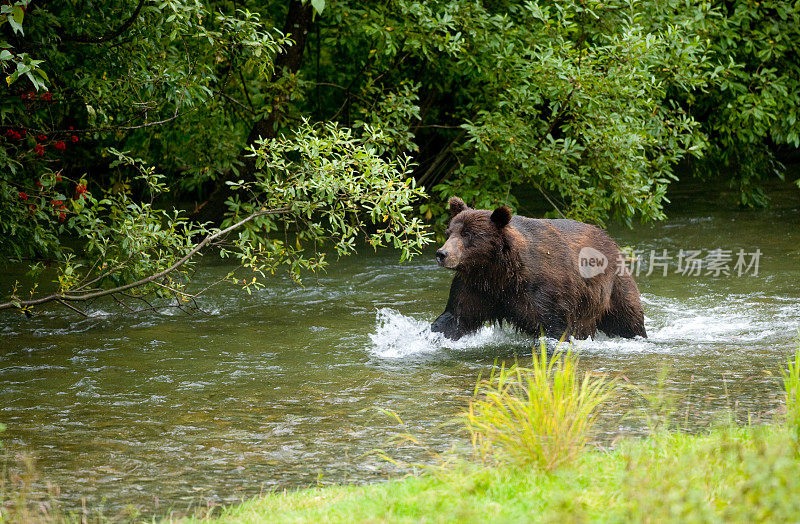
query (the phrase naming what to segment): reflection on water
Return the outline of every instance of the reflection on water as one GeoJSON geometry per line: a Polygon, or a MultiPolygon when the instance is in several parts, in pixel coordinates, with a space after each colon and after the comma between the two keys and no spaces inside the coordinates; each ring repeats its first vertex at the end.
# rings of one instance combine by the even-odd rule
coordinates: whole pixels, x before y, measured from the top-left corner
{"type": "MultiPolygon", "coordinates": [[[[92,305],[92,319],[77,318],[64,309],[46,309],[30,320],[14,315],[0,316],[0,421],[9,427],[1,437],[5,449],[33,454],[42,478],[58,484],[74,508],[85,496],[89,507],[105,499],[112,509],[131,503],[152,510],[157,496],[161,508],[182,508],[201,499],[231,502],[263,490],[331,482],[371,482],[397,473],[397,468],[371,452],[390,447],[395,433],[409,431],[438,451],[467,442],[452,420],[470,395],[478,376],[486,374],[495,360],[528,362],[533,339],[500,327],[488,327],[455,343],[429,332],[429,323],[444,307],[452,274],[434,266],[432,252],[408,264],[398,265],[394,253],[367,254],[337,262],[327,274],[303,288],[276,277],[268,288],[250,297],[234,289],[217,288],[200,303],[205,313],[189,316],[171,311],[130,316],[103,302],[92,305]],[[407,425],[402,429],[383,409],[397,412],[407,425]]],[[[611,232],[621,242],[641,249],[760,248],[763,253],[758,277],[639,276],[650,338],[630,340],[599,338],[576,342],[583,368],[606,372],[636,386],[654,387],[661,368],[667,368],[666,390],[679,396],[675,414],[689,430],[701,430],[723,411],[732,410],[739,420],[766,418],[780,403],[779,368],[793,347],[800,319],[799,215],[795,207],[788,211],[678,215],[667,224],[611,232]]],[[[642,434],[646,426],[642,418],[630,415],[642,403],[631,390],[602,416],[598,441],[609,442],[621,434],[642,434]]],[[[426,451],[404,448],[391,453],[403,460],[431,460],[426,451]]],[[[226,271],[225,267],[207,267],[200,279],[210,281],[226,271]]]]}

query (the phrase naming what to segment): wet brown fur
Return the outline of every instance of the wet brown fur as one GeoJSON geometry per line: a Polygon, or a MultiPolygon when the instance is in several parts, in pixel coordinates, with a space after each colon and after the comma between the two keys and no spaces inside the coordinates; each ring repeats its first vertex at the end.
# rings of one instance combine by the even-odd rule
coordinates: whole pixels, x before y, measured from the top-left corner
{"type": "Polygon", "coordinates": [[[571,220],[550,220],[511,216],[509,208],[502,207],[493,211],[468,209],[460,199],[455,198],[450,201],[451,221],[447,231],[448,239],[441,251],[447,253],[444,263],[458,261],[450,267],[456,271],[445,312],[433,323],[432,329],[454,339],[475,331],[485,323],[506,321],[521,331],[534,335],[542,333],[554,338],[570,335],[581,340],[592,336],[599,330],[610,336],[632,337],[639,336],[646,337],[639,291],[631,275],[626,270],[617,276],[618,246],[604,231],[594,226],[571,220]],[[590,246],[606,256],[609,263],[604,272],[589,279],[584,279],[579,272],[578,254],[584,246],[590,246]]]}

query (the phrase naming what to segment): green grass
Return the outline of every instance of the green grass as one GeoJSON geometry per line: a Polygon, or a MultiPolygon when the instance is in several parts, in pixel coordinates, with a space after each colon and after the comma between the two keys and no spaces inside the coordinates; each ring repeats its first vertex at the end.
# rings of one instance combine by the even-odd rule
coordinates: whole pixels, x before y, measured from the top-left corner
{"type": "Polygon", "coordinates": [[[538,353],[533,351],[531,368],[518,366],[494,368],[489,378],[478,382],[474,396],[462,417],[471,435],[473,444],[484,460],[488,458],[505,463],[510,462],[520,465],[534,465],[549,470],[574,460],[586,444],[598,413],[598,408],[616,393],[616,384],[602,376],[593,376],[587,371],[581,379],[577,371],[578,360],[571,350],[563,351],[558,350],[550,357],[543,340],[538,353]]]}
{"type": "MultiPolygon", "coordinates": [[[[786,367],[783,371],[783,382],[785,394],[786,412],[786,426],[793,432],[796,442],[800,443],[800,347],[787,363],[786,367]]],[[[800,345],[800,338],[797,343],[800,345]]]]}
{"type": "Polygon", "coordinates": [[[800,515],[800,462],[792,436],[782,425],[747,429],[727,428],[702,437],[667,433],[643,440],[622,442],[613,452],[593,451],[584,453],[569,465],[546,472],[537,467],[485,467],[472,463],[463,463],[443,469],[433,470],[423,476],[364,486],[338,486],[270,494],[227,508],[210,522],[529,522],[595,521],[608,522],[650,521],[655,522],[796,522],[800,515]]]}

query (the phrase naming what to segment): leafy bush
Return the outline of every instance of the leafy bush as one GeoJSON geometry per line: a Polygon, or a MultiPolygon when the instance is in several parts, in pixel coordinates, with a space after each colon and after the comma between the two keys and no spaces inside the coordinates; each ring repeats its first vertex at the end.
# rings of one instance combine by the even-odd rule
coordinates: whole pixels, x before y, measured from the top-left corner
{"type": "Polygon", "coordinates": [[[327,266],[324,248],[329,245],[340,256],[353,253],[360,238],[373,247],[389,245],[399,250],[403,261],[420,251],[430,240],[425,225],[417,218],[412,217],[414,203],[426,195],[410,176],[408,157],[387,157],[382,146],[388,140],[383,133],[368,126],[360,134],[332,123],[314,125],[304,121],[292,135],[257,141],[252,153],[256,156],[256,181],[229,183],[237,192],[227,201],[231,216],[223,223],[224,227],[260,210],[280,210],[257,218],[242,227],[237,245],[242,263],[261,274],[273,273],[279,265],[285,265],[295,279],[300,280],[301,269],[318,270],[327,266]]]}
{"type": "Polygon", "coordinates": [[[509,368],[494,368],[489,379],[479,381],[467,412],[461,414],[472,437],[472,442],[484,458],[494,457],[499,460],[509,460],[521,464],[532,464],[550,470],[575,459],[586,443],[598,413],[598,407],[614,395],[617,387],[614,382],[587,372],[580,379],[577,370],[578,360],[570,349],[549,355],[543,341],[538,354],[534,351],[531,368],[525,368],[516,364],[509,368]]]}

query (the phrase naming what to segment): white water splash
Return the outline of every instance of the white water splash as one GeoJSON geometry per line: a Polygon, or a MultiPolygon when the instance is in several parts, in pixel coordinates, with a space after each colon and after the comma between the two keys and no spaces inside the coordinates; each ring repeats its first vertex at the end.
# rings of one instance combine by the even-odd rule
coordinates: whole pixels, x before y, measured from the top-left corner
{"type": "MultiPolygon", "coordinates": [[[[776,310],[751,303],[746,298],[732,296],[724,297],[712,307],[689,306],[680,300],[651,296],[643,299],[648,315],[645,320],[648,337],[631,339],[611,338],[599,332],[594,339],[572,341],[580,351],[592,353],[668,353],[715,352],[754,342],[795,335],[800,318],[799,307],[782,305],[776,310]]],[[[512,344],[535,345],[535,339],[496,325],[483,327],[476,333],[454,342],[430,330],[430,320],[415,319],[388,308],[377,310],[376,331],[370,335],[375,355],[385,358],[400,358],[412,355],[432,353],[442,349],[463,349],[512,344]]],[[[548,345],[555,345],[557,341],[548,341],[548,345]]]]}
{"type": "Polygon", "coordinates": [[[519,342],[526,338],[511,331],[505,330],[497,326],[486,326],[480,329],[474,334],[463,337],[457,341],[449,340],[441,334],[432,332],[430,328],[432,320],[420,320],[404,315],[390,308],[382,308],[377,311],[376,326],[376,332],[369,335],[373,345],[373,353],[382,358],[400,358],[408,356],[435,352],[443,348],[454,349],[465,349],[519,342]]]}

